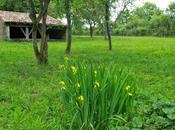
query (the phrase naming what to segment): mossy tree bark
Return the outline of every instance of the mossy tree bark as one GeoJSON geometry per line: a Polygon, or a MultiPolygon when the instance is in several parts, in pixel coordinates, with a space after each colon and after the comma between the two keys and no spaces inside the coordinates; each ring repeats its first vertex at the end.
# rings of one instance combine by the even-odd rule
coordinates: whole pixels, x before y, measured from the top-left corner
{"type": "Polygon", "coordinates": [[[71,52],[72,38],[72,27],[71,12],[71,0],[65,0],[65,10],[67,21],[67,39],[66,37],[67,42],[67,46],[65,52],[65,53],[70,54],[71,52]]]}
{"type": "Polygon", "coordinates": [[[46,22],[48,10],[48,6],[50,2],[50,0],[40,0],[40,6],[39,13],[37,16],[37,11],[36,11],[34,2],[33,0],[29,0],[30,15],[29,13],[29,15],[33,23],[32,32],[32,38],[34,53],[38,64],[46,64],[48,61],[48,50],[47,37],[46,30],[47,30],[46,26],[46,22]],[[41,39],[40,48],[39,50],[37,39],[37,31],[39,30],[39,26],[41,20],[42,20],[41,31],[41,39]]]}

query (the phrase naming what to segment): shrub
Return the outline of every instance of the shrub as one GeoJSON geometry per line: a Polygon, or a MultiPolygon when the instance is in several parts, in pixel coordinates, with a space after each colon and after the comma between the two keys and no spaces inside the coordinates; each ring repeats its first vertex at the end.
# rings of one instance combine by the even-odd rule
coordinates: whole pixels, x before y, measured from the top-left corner
{"type": "Polygon", "coordinates": [[[110,65],[88,65],[80,63],[73,63],[68,62],[63,68],[62,76],[62,80],[60,81],[60,85],[62,96],[63,101],[65,106],[65,110],[70,112],[71,114],[70,116],[72,120],[70,125],[70,129],[82,129],[86,130],[91,129],[95,129],[99,130],[108,129],[112,121],[122,119],[117,115],[129,112],[132,110],[133,97],[135,90],[135,86],[133,81],[125,71],[114,66],[110,65]]]}

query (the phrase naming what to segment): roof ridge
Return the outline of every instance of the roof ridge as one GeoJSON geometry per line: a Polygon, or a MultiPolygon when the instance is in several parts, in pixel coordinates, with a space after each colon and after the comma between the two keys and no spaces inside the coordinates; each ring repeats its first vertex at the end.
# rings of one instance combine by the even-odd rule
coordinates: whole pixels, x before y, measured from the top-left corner
{"type": "MultiPolygon", "coordinates": [[[[32,22],[29,16],[29,13],[27,12],[22,12],[10,11],[6,11],[0,10],[0,16],[3,21],[7,23],[13,22],[16,23],[27,23],[31,24],[32,22]]],[[[63,23],[59,20],[58,19],[53,17],[49,15],[48,14],[47,21],[47,25],[53,25],[57,26],[60,25],[65,26],[64,23],[63,23]]]]}
{"type": "Polygon", "coordinates": [[[29,13],[27,12],[14,11],[2,10],[0,10],[0,12],[5,12],[18,13],[29,13]]]}

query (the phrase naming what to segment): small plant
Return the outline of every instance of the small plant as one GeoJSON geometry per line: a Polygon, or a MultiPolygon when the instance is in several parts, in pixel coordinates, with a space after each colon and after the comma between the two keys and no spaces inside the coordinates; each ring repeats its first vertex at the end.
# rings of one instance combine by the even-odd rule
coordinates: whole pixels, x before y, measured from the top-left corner
{"type": "Polygon", "coordinates": [[[65,107],[65,109],[72,113],[72,120],[70,125],[70,129],[99,130],[108,129],[112,121],[123,119],[117,115],[130,112],[132,108],[133,98],[135,91],[135,86],[133,81],[128,74],[123,71],[123,70],[111,65],[88,65],[78,62],[74,63],[68,62],[64,67],[65,68],[62,73],[62,78],[60,82],[60,88],[62,92],[63,100],[65,107]]]}

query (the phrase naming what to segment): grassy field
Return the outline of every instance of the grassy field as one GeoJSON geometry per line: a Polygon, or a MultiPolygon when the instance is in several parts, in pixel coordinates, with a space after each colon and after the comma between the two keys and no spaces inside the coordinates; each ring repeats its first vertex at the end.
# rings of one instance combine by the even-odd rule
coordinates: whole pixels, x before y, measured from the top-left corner
{"type": "MultiPolygon", "coordinates": [[[[64,50],[67,45],[63,42],[56,43],[54,42],[49,43],[49,64],[45,66],[40,66],[36,65],[33,53],[31,42],[14,42],[0,41],[0,129],[13,129],[17,130],[22,129],[29,130],[52,129],[54,130],[60,128],[60,124],[65,123],[64,118],[64,114],[59,101],[59,84],[60,78],[58,66],[64,62],[64,50]]],[[[96,37],[92,39],[87,37],[74,37],[73,42],[72,54],[69,56],[71,60],[77,59],[95,63],[111,63],[128,69],[132,74],[138,83],[139,88],[138,91],[138,95],[143,95],[150,98],[162,101],[174,101],[175,99],[175,38],[135,37],[113,37],[113,51],[108,51],[108,46],[106,41],[101,37],[96,37]]],[[[143,106],[146,99],[141,96],[143,99],[143,106]]]]}

